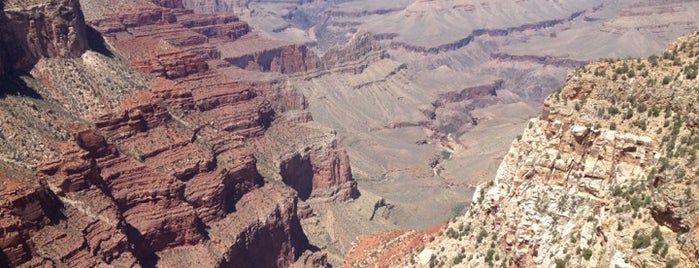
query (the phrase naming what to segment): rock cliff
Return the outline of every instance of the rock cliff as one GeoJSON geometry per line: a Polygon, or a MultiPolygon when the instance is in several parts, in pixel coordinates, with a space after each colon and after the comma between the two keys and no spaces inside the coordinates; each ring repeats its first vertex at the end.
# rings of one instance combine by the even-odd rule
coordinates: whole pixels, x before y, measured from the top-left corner
{"type": "MultiPolygon", "coordinates": [[[[530,120],[523,134],[515,140],[502,162],[494,179],[479,186],[467,213],[450,221],[438,234],[422,236],[423,244],[400,250],[406,257],[393,259],[388,266],[433,267],[437,266],[468,267],[508,266],[516,267],[691,267],[697,264],[696,236],[692,230],[696,227],[696,202],[697,112],[696,99],[699,32],[678,39],[662,55],[636,60],[605,60],[583,66],[569,76],[566,86],[547,97],[541,117],[530,120]]],[[[346,262],[346,266],[363,266],[382,261],[376,258],[355,258],[346,262]]],[[[371,256],[378,256],[396,247],[375,247],[371,256]]]]}
{"type": "Polygon", "coordinates": [[[56,0],[54,1],[5,1],[3,7],[4,11],[0,19],[0,34],[2,38],[0,46],[2,50],[1,55],[3,70],[10,68],[26,70],[32,67],[39,59],[49,57],[79,57],[87,48],[87,43],[84,18],[78,0],[56,0]]]}
{"type": "Polygon", "coordinates": [[[283,182],[293,188],[299,194],[299,198],[304,201],[316,202],[343,201],[352,199],[357,197],[356,183],[351,177],[351,169],[348,156],[338,139],[336,132],[315,122],[309,122],[302,118],[300,123],[292,120],[294,115],[286,115],[286,118],[282,119],[268,130],[268,134],[255,141],[256,155],[261,167],[269,167],[269,174],[265,177],[274,178],[283,182]]]}
{"type": "MultiPolygon", "coordinates": [[[[313,251],[302,229],[297,211],[297,199],[306,199],[306,190],[297,185],[312,185],[312,197],[330,202],[356,198],[357,192],[346,153],[331,131],[314,123],[277,119],[284,113],[306,113],[303,96],[285,86],[285,77],[279,74],[246,71],[232,66],[221,58],[223,44],[235,43],[250,32],[249,26],[235,16],[224,14],[194,14],[192,10],[182,9],[181,1],[136,1],[131,5],[120,5],[110,9],[107,3],[97,0],[84,1],[91,9],[86,26],[78,1],[5,1],[1,33],[3,52],[1,65],[14,74],[5,78],[0,97],[0,182],[0,227],[0,266],[60,266],[83,267],[108,266],[125,267],[158,265],[167,267],[218,266],[284,267],[292,265],[325,265],[324,253],[313,251]],[[309,149],[297,155],[313,162],[284,160],[281,185],[273,177],[265,178],[258,172],[257,154],[269,148],[279,148],[276,139],[301,134],[316,138],[294,142],[309,149]],[[263,149],[253,146],[252,139],[268,140],[263,149]],[[288,171],[313,170],[313,176],[288,171]],[[28,71],[31,76],[16,71],[28,71]]],[[[287,62],[304,62],[301,54],[284,54],[287,62]]],[[[245,37],[247,44],[272,41],[245,37]]]]}

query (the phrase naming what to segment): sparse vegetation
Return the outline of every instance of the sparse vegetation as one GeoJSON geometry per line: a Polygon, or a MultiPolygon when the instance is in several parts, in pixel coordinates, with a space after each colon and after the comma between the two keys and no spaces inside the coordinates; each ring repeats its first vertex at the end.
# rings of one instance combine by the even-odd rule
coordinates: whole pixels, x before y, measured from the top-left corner
{"type": "Polygon", "coordinates": [[[476,239],[476,240],[479,245],[488,234],[486,230],[485,229],[481,229],[481,230],[477,236],[476,239]]]}
{"type": "Polygon", "coordinates": [[[591,249],[589,248],[587,248],[582,251],[582,255],[585,260],[589,260],[591,257],[593,253],[591,249]]]}
{"type": "Polygon", "coordinates": [[[556,258],[555,261],[555,267],[558,268],[565,268],[567,264],[567,260],[563,259],[560,259],[556,258]]]}
{"type": "Polygon", "coordinates": [[[492,265],[493,257],[493,256],[495,252],[492,248],[490,250],[489,248],[486,254],[485,258],[485,262],[491,265],[492,265]]]}
{"type": "Polygon", "coordinates": [[[460,252],[461,253],[458,253],[456,257],[453,259],[452,263],[455,265],[460,264],[463,260],[466,257],[464,253],[460,252]]]}
{"type": "Polygon", "coordinates": [[[665,267],[668,268],[675,268],[679,263],[680,262],[679,259],[672,259],[667,261],[665,267]]]}
{"type": "Polygon", "coordinates": [[[447,150],[442,150],[440,153],[441,159],[446,160],[451,159],[452,154],[453,153],[447,150]]]}
{"type": "Polygon", "coordinates": [[[642,233],[636,233],[633,237],[632,248],[637,249],[646,248],[650,246],[651,244],[651,240],[650,236],[647,235],[641,232],[642,233]]]}
{"type": "Polygon", "coordinates": [[[665,85],[669,84],[672,80],[672,77],[668,76],[664,76],[666,77],[663,77],[662,84],[665,85]]]}

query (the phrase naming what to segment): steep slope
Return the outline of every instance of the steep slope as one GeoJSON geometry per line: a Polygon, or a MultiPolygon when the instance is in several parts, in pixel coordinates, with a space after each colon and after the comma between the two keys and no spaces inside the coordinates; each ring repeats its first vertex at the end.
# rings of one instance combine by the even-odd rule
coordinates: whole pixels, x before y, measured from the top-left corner
{"type": "MultiPolygon", "coordinates": [[[[408,265],[418,267],[452,266],[463,267],[511,266],[520,267],[694,267],[697,263],[696,210],[699,204],[695,200],[697,163],[697,104],[699,81],[696,77],[699,64],[699,32],[679,39],[660,57],[652,56],[645,60],[610,60],[591,63],[569,75],[567,85],[547,98],[541,117],[531,120],[523,135],[513,142],[494,179],[479,186],[473,198],[472,206],[466,214],[451,221],[436,235],[422,235],[424,243],[394,254],[390,266],[408,265]]],[[[358,244],[350,260],[362,260],[362,256],[379,256],[393,247],[384,247],[392,242],[384,242],[367,249],[358,244]]],[[[363,262],[347,261],[346,266],[365,266],[380,260],[371,257],[363,262]]]]}
{"type": "MultiPolygon", "coordinates": [[[[5,1],[0,27],[4,80],[0,94],[0,182],[0,209],[2,232],[0,239],[0,266],[59,266],[84,267],[107,266],[126,267],[155,265],[168,267],[223,266],[287,267],[296,264],[318,266],[325,265],[325,255],[312,247],[303,231],[297,210],[298,198],[331,202],[348,200],[358,196],[346,154],[340,143],[326,136],[328,129],[296,127],[299,122],[284,122],[285,114],[304,113],[305,105],[301,94],[285,87],[283,75],[243,70],[232,66],[223,57],[220,47],[248,35],[249,27],[235,16],[223,14],[199,15],[183,8],[180,1],[141,1],[130,1],[131,5],[118,5],[110,9],[101,1],[83,1],[90,9],[87,27],[78,0],[38,0],[34,1],[5,1]],[[317,172],[310,176],[287,173],[282,182],[315,186],[308,190],[293,189],[276,182],[274,177],[263,178],[258,171],[254,148],[247,144],[254,139],[269,139],[301,135],[322,137],[309,144],[303,139],[296,143],[316,150],[310,154],[313,163],[295,162],[292,155],[281,154],[285,170],[302,170],[308,166],[317,172]]],[[[305,55],[283,52],[298,45],[281,44],[264,55],[281,72],[297,72],[316,67],[315,63],[307,64],[305,55]]],[[[251,35],[247,42],[251,45],[264,40],[251,35]]],[[[275,148],[275,143],[261,143],[266,148],[275,148]]]]}

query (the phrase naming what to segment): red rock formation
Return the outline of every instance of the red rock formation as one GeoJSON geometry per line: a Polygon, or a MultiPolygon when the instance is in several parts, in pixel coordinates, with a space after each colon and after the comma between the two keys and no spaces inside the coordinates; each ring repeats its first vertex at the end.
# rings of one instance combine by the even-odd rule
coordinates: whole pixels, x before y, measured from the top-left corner
{"type": "Polygon", "coordinates": [[[90,152],[83,150],[76,144],[61,144],[61,150],[64,155],[62,159],[47,163],[43,166],[41,171],[45,174],[50,176],[52,184],[58,187],[56,194],[61,195],[70,192],[77,192],[88,188],[90,182],[98,181],[99,171],[93,158],[90,157],[90,152]]]}
{"type": "MultiPolygon", "coordinates": [[[[311,162],[313,198],[344,200],[356,196],[356,184],[352,181],[347,155],[333,134],[310,123],[289,132],[280,127],[268,132],[272,124],[294,126],[293,122],[273,123],[279,113],[306,108],[301,93],[287,91],[280,76],[246,72],[221,60],[221,47],[249,33],[249,26],[234,16],[223,14],[201,15],[181,8],[181,1],[173,1],[136,1],[134,9],[116,8],[90,22],[101,34],[108,49],[120,57],[102,57],[88,51],[80,60],[66,59],[41,60],[32,72],[45,87],[37,90],[42,98],[27,106],[12,99],[0,99],[19,108],[0,109],[4,125],[19,125],[45,133],[34,140],[8,138],[0,153],[10,150],[20,151],[22,156],[40,151],[33,163],[20,157],[7,158],[35,171],[0,162],[2,231],[0,265],[59,266],[63,265],[80,267],[149,265],[180,266],[186,263],[214,266],[239,265],[259,267],[288,266],[296,262],[322,265],[325,261],[324,255],[307,253],[308,242],[301,228],[296,208],[297,196],[290,189],[264,181],[257,168],[255,153],[246,139],[265,137],[272,139],[300,134],[311,136],[309,151],[298,154],[311,162]],[[63,82],[61,72],[54,69],[69,65],[77,75],[102,65],[128,64],[139,71],[156,76],[148,81],[129,71],[125,76],[135,82],[121,81],[115,84],[136,88],[121,89],[112,82],[107,90],[95,82],[84,78],[80,87],[63,82]],[[94,104],[83,106],[84,99],[94,99],[94,104]],[[70,115],[69,111],[80,111],[80,115],[70,115]]],[[[269,57],[269,71],[299,72],[318,67],[317,58],[302,45],[283,44],[261,54],[253,50],[248,54],[269,57]]],[[[42,57],[78,57],[81,51],[70,54],[40,53],[31,57],[33,62],[42,57]]],[[[286,171],[305,169],[307,164],[287,162],[283,164],[286,171]]],[[[85,31],[81,15],[76,17],[76,32],[85,31]]],[[[80,14],[77,1],[67,1],[73,12],[80,14]]],[[[242,42],[249,45],[263,40],[256,36],[242,42]]],[[[11,61],[2,61],[6,67],[26,67],[11,61]]],[[[42,49],[43,39],[31,44],[42,49]]],[[[285,173],[286,182],[296,179],[285,173]]],[[[87,43],[83,36],[76,44],[87,43]]],[[[125,71],[116,67],[109,72],[125,71]]],[[[40,8],[53,7],[52,2],[40,8]]],[[[30,46],[29,51],[42,51],[30,46]]]]}
{"type": "Polygon", "coordinates": [[[225,58],[229,63],[247,70],[280,72],[278,73],[288,74],[307,71],[318,67],[318,61],[314,54],[304,46],[298,45],[291,45],[287,46],[279,47],[266,50],[256,51],[250,54],[225,58]]]}
{"type": "Polygon", "coordinates": [[[243,196],[236,206],[236,212],[231,214],[220,220],[209,224],[208,233],[210,237],[210,242],[167,250],[160,253],[161,259],[159,264],[166,267],[228,267],[232,266],[249,267],[288,267],[302,254],[301,250],[307,242],[302,232],[296,212],[296,199],[290,193],[272,185],[268,184],[257,189],[243,196]]]}
{"type": "Polygon", "coordinates": [[[246,34],[250,31],[249,25],[245,22],[239,20],[236,16],[228,14],[214,14],[210,15],[194,14],[185,14],[178,16],[178,22],[188,29],[211,38],[216,37],[223,38],[236,39],[246,34]]]}
{"type": "Polygon", "coordinates": [[[103,33],[108,34],[124,31],[128,28],[146,25],[172,23],[176,21],[176,18],[173,11],[153,6],[147,6],[134,9],[126,9],[112,10],[113,14],[105,14],[104,18],[89,22],[103,33]]]}
{"type": "Polygon", "coordinates": [[[404,231],[392,230],[359,237],[347,255],[341,267],[369,266],[371,265],[380,267],[395,266],[400,265],[400,257],[411,253],[424,247],[424,244],[435,237],[445,225],[439,224],[421,231],[404,231]]]}
{"type": "Polygon", "coordinates": [[[183,1],[181,0],[151,0],[149,1],[157,5],[167,8],[184,8],[183,1]]]}
{"type": "Polygon", "coordinates": [[[25,262],[30,259],[36,250],[29,242],[27,229],[40,228],[48,224],[50,220],[47,216],[44,207],[48,209],[55,208],[58,204],[54,202],[56,196],[52,196],[50,191],[36,181],[32,181],[28,174],[23,170],[3,162],[0,166],[3,172],[0,175],[0,181],[2,181],[2,191],[0,207],[0,226],[2,226],[3,235],[0,241],[0,246],[7,262],[11,264],[15,265],[25,262]]]}
{"type": "Polygon", "coordinates": [[[265,136],[261,137],[255,141],[256,155],[262,162],[261,166],[271,168],[262,171],[268,177],[275,178],[282,181],[296,190],[301,200],[321,201],[346,200],[356,198],[359,194],[356,187],[356,183],[352,178],[351,169],[349,165],[349,159],[344,148],[339,142],[334,131],[321,126],[313,121],[300,124],[292,120],[286,119],[278,119],[265,136]]]}
{"type": "Polygon", "coordinates": [[[87,48],[87,42],[85,30],[85,24],[78,0],[47,0],[45,1],[5,1],[3,14],[0,18],[0,41],[2,65],[6,68],[29,69],[40,59],[47,57],[79,57],[87,48]]]}

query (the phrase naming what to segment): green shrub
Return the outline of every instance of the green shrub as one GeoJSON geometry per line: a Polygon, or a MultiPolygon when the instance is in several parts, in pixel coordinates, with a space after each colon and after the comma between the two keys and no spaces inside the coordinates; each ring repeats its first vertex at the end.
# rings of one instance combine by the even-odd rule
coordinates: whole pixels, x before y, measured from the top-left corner
{"type": "Polygon", "coordinates": [[[446,150],[442,150],[440,154],[442,159],[445,160],[447,160],[451,158],[452,154],[451,152],[446,150]]]}
{"type": "Polygon", "coordinates": [[[625,62],[622,66],[615,69],[615,73],[618,74],[624,74],[628,72],[629,68],[627,64],[625,62]]]}
{"type": "Polygon", "coordinates": [[[449,238],[455,239],[459,237],[459,232],[458,232],[452,228],[450,227],[447,231],[446,233],[449,238]]]}
{"type": "Polygon", "coordinates": [[[477,236],[476,239],[478,244],[479,242],[479,245],[488,234],[486,230],[485,229],[481,229],[481,230],[477,236]]]}
{"type": "Polygon", "coordinates": [[[614,106],[610,106],[608,109],[608,111],[611,115],[615,115],[620,113],[619,109],[614,106]]]}
{"type": "Polygon", "coordinates": [[[647,110],[647,106],[643,103],[640,103],[637,107],[637,111],[640,113],[642,113],[646,111],[647,110]]]}
{"type": "Polygon", "coordinates": [[[587,248],[583,250],[582,254],[585,259],[588,260],[591,258],[592,254],[593,253],[591,249],[587,248]]]}
{"type": "Polygon", "coordinates": [[[674,59],[674,54],[668,51],[665,51],[663,54],[663,59],[667,59],[671,60],[674,59]]]}
{"type": "Polygon", "coordinates": [[[436,255],[432,255],[429,261],[429,267],[432,268],[437,267],[438,265],[436,257],[436,255]]]}
{"type": "Polygon", "coordinates": [[[651,66],[655,67],[656,66],[658,65],[658,56],[654,55],[651,55],[648,59],[649,63],[650,61],[651,66]]]}
{"type": "Polygon", "coordinates": [[[564,259],[557,259],[559,258],[555,259],[556,268],[565,268],[567,263],[568,262],[564,259]]]}
{"type": "Polygon", "coordinates": [[[635,234],[633,237],[632,247],[635,249],[647,248],[651,244],[651,240],[650,236],[641,233],[639,234],[635,234]]]}
{"type": "Polygon", "coordinates": [[[659,240],[664,240],[664,238],[661,231],[660,230],[659,226],[656,226],[653,230],[651,235],[652,237],[653,238],[659,240]]]}
{"type": "Polygon", "coordinates": [[[495,252],[493,249],[489,249],[486,254],[485,259],[485,260],[488,264],[492,264],[493,256],[495,252]]]}
{"type": "Polygon", "coordinates": [[[661,256],[664,257],[667,255],[669,248],[669,247],[666,243],[660,253],[661,256]]]}
{"type": "Polygon", "coordinates": [[[664,241],[665,240],[658,240],[654,245],[652,251],[653,254],[657,254],[661,253],[661,251],[665,246],[666,245],[664,241]]]}
{"type": "Polygon", "coordinates": [[[665,267],[668,268],[672,268],[676,267],[679,263],[680,262],[679,259],[672,259],[668,261],[667,260],[665,267]]]}
{"type": "Polygon", "coordinates": [[[672,78],[669,76],[665,76],[662,81],[662,84],[665,85],[669,84],[671,82],[672,78]]]}
{"type": "Polygon", "coordinates": [[[455,265],[461,263],[466,256],[464,255],[466,254],[460,253],[453,259],[453,264],[455,265]]]}

